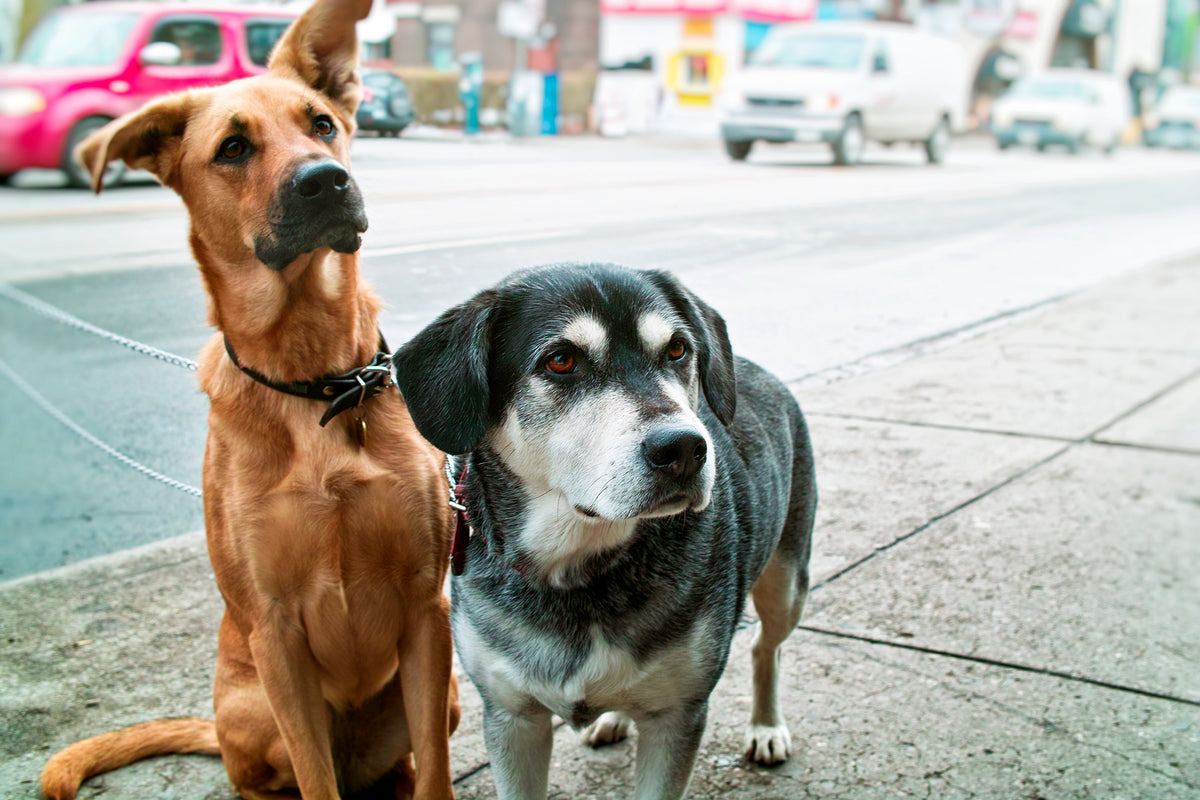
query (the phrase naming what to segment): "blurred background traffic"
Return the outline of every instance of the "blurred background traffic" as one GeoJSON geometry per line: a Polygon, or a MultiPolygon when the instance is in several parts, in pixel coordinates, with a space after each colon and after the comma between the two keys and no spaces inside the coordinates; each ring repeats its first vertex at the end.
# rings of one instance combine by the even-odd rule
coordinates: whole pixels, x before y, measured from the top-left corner
{"type": "MultiPolygon", "coordinates": [[[[651,133],[719,137],[731,159],[744,160],[758,143],[823,142],[839,164],[857,163],[867,142],[921,144],[930,162],[942,162],[954,136],[987,133],[1001,147],[1113,150],[1122,145],[1200,148],[1200,73],[1195,45],[1199,0],[379,0],[361,27],[366,90],[359,122],[362,131],[394,137],[413,125],[467,132],[504,131],[514,136],[595,133],[608,137],[651,133]]],[[[58,0],[0,0],[0,182],[27,168],[62,169],[73,186],[85,183],[67,153],[90,130],[164,92],[218,83],[262,71],[272,45],[303,4],[105,1],[61,4],[58,0]]],[[[121,167],[113,167],[109,182],[120,180],[121,167]]]]}

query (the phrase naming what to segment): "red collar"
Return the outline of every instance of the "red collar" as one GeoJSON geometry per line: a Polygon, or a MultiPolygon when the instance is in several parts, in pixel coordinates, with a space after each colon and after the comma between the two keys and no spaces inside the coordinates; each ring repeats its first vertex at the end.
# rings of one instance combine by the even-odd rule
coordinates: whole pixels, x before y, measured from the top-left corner
{"type": "Polygon", "coordinates": [[[452,543],[451,558],[451,565],[452,573],[456,576],[462,575],[465,570],[466,557],[471,531],[470,521],[466,505],[466,482],[469,460],[469,453],[464,459],[464,465],[457,482],[452,489],[453,495],[453,501],[450,506],[455,509],[455,525],[452,543]]]}

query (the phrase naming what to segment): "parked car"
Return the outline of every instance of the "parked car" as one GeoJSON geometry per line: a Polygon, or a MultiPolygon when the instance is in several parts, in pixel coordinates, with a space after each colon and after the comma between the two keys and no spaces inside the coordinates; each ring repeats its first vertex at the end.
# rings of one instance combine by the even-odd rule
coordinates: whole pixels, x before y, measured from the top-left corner
{"type": "MultiPolygon", "coordinates": [[[[297,14],[276,7],[226,6],[114,1],[65,6],[46,16],[30,34],[15,63],[0,68],[0,183],[23,168],[63,168],[73,186],[87,186],[90,178],[71,156],[76,143],[110,120],[139,107],[154,96],[193,87],[212,86],[265,71],[270,50],[297,14]]],[[[118,183],[125,167],[115,162],[104,175],[105,186],[118,183]]]]}
{"type": "Polygon", "coordinates": [[[1001,150],[1016,145],[1034,146],[1041,152],[1051,146],[1062,146],[1074,153],[1086,146],[1098,147],[1107,152],[1114,151],[1131,119],[1132,105],[1128,84],[1107,73],[1082,69],[1051,69],[1044,72],[1020,78],[993,104],[991,127],[1001,150]]]}
{"type": "Polygon", "coordinates": [[[1143,141],[1147,146],[1180,149],[1200,149],[1200,86],[1176,86],[1167,90],[1153,110],[1144,115],[1143,141]]]}
{"type": "Polygon", "coordinates": [[[390,72],[376,69],[362,69],[363,97],[356,116],[359,130],[377,131],[383,136],[398,136],[402,130],[414,121],[414,109],[409,90],[401,78],[390,72]]]}
{"type": "Polygon", "coordinates": [[[943,162],[953,131],[963,128],[969,95],[969,79],[960,47],[953,41],[901,24],[876,22],[781,24],[772,28],[740,74],[730,80],[722,96],[721,131],[727,153],[734,160],[745,160],[755,142],[827,142],[837,164],[858,164],[868,139],[882,143],[921,142],[930,163],[943,162]]]}

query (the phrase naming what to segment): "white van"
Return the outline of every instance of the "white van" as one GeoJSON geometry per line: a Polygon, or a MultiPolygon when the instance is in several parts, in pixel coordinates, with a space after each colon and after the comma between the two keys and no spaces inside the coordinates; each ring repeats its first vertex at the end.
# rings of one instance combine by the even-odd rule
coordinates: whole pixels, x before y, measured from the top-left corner
{"type": "Polygon", "coordinates": [[[944,159],[952,131],[963,129],[970,90],[962,51],[956,42],[898,23],[864,22],[855,23],[819,22],[781,25],[772,28],[740,74],[729,81],[722,98],[721,130],[728,155],[736,160],[746,159],[754,142],[826,142],[832,147],[836,164],[858,164],[867,139],[884,143],[915,142],[923,144],[930,163],[939,163],[944,159]]]}

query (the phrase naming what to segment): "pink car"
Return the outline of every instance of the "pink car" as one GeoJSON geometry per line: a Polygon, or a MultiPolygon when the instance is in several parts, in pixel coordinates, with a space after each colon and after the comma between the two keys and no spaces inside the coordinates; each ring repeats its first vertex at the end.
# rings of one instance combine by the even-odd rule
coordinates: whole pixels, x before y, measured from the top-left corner
{"type": "MultiPolygon", "coordinates": [[[[110,120],[140,107],[153,96],[194,87],[211,86],[263,72],[271,49],[296,14],[277,7],[233,6],[227,7],[149,2],[96,2],[64,7],[49,14],[29,35],[15,64],[0,67],[0,184],[22,168],[63,168],[73,186],[88,186],[89,178],[70,156],[75,145],[89,133],[110,120]]],[[[105,176],[106,187],[120,181],[125,166],[114,162],[105,176]]]]}

